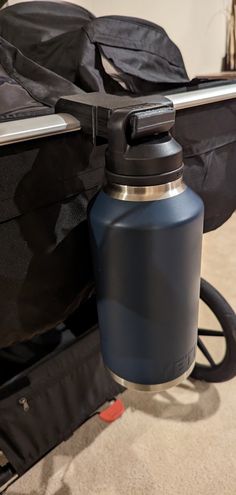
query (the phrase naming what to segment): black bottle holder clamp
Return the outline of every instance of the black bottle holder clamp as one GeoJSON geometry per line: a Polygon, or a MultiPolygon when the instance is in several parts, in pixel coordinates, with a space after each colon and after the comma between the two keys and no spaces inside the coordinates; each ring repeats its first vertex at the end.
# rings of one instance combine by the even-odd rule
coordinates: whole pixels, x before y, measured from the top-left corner
{"type": "Polygon", "coordinates": [[[109,145],[106,154],[106,175],[108,181],[126,185],[141,186],[161,184],[178,179],[182,174],[183,167],[182,162],[182,148],[174,139],[169,132],[175,122],[175,112],[172,102],[162,96],[156,95],[134,98],[127,96],[117,96],[100,93],[92,93],[88,94],[77,95],[60,99],[55,110],[59,112],[67,112],[79,119],[84,132],[93,136],[94,144],[107,141],[109,145]]]}

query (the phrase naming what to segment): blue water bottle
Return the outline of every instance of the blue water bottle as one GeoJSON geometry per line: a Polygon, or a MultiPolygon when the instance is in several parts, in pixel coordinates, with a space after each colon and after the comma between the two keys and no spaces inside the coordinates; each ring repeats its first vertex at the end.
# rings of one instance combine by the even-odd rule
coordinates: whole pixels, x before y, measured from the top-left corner
{"type": "Polygon", "coordinates": [[[203,202],[183,181],[182,147],[171,137],[170,130],[175,120],[174,109],[169,107],[160,108],[150,104],[118,109],[111,113],[108,125],[108,145],[106,155],[106,182],[92,203],[89,212],[89,223],[95,275],[102,354],[106,366],[115,380],[126,387],[144,391],[162,391],[183,381],[191,372],[194,367],[197,338],[201,251],[203,227],[203,202]]]}

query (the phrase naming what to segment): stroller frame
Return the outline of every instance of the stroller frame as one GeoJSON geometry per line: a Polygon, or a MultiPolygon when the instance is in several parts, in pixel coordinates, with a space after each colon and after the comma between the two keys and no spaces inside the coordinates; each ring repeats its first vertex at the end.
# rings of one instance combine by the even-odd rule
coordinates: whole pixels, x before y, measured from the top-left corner
{"type": "MultiPolygon", "coordinates": [[[[58,113],[41,117],[36,117],[14,121],[6,122],[2,126],[0,123],[0,146],[2,146],[32,139],[47,137],[47,136],[77,131],[81,129],[81,123],[77,118],[67,113],[58,113]]],[[[176,111],[194,107],[204,105],[220,102],[236,98],[236,83],[224,84],[214,87],[184,92],[168,94],[166,96],[173,104],[173,106],[176,111]]]]}
{"type": "MultiPolygon", "coordinates": [[[[0,146],[3,146],[28,140],[70,132],[78,132],[83,127],[77,117],[68,113],[56,113],[48,116],[30,118],[22,120],[6,122],[0,125],[0,146]]],[[[226,354],[227,360],[230,355],[230,362],[233,363],[236,355],[236,317],[235,313],[225,300],[222,295],[218,293],[216,289],[206,282],[202,281],[200,298],[210,307],[220,322],[223,330],[223,334],[226,339],[228,347],[226,354]]],[[[178,93],[168,94],[167,97],[173,104],[173,106],[176,111],[203,105],[208,105],[214,103],[236,98],[236,83],[222,84],[214,87],[178,93]]],[[[198,379],[204,379],[208,381],[221,381],[217,378],[216,367],[207,350],[199,337],[198,346],[209,362],[209,367],[204,367],[197,364],[192,376],[198,379]]],[[[8,485],[18,478],[12,467],[7,461],[0,450],[0,492],[6,489],[8,485]]],[[[233,377],[236,373],[236,365],[232,365],[230,373],[226,368],[227,361],[223,370],[222,381],[233,377]]],[[[206,329],[199,330],[199,335],[210,335],[206,329]]],[[[219,336],[219,331],[208,331],[215,337],[219,336]]]]}

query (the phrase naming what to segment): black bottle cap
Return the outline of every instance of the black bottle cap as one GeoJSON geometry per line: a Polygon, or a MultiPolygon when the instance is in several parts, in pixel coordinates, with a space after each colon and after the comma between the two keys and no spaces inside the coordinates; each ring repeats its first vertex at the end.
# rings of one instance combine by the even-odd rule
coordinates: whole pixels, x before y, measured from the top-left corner
{"type": "Polygon", "coordinates": [[[175,111],[171,106],[167,107],[162,107],[149,103],[140,107],[119,108],[113,111],[108,122],[108,146],[106,154],[106,175],[109,182],[127,185],[140,186],[161,184],[175,180],[181,176],[183,167],[182,160],[182,148],[174,139],[169,132],[175,121],[175,111]]]}

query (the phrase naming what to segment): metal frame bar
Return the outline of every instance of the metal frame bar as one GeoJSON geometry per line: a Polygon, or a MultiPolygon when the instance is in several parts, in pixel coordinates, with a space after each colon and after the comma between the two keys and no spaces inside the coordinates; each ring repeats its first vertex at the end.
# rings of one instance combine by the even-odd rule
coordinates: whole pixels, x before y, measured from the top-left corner
{"type": "MultiPolygon", "coordinates": [[[[51,115],[12,121],[0,124],[0,146],[6,145],[19,142],[68,132],[77,131],[81,129],[80,123],[76,118],[69,114],[53,114],[51,115]]],[[[168,95],[165,96],[173,102],[175,110],[180,110],[227,100],[236,98],[236,83],[222,85],[215,87],[207,88],[168,95]]]]}
{"type": "Polygon", "coordinates": [[[207,88],[191,91],[187,91],[182,93],[178,93],[170,95],[166,95],[167,98],[173,102],[174,107],[176,111],[183,109],[214,103],[236,98],[236,83],[232,84],[223,85],[215,87],[207,88]]]}
{"type": "Polygon", "coordinates": [[[46,137],[52,135],[54,135],[81,130],[80,122],[76,118],[69,114],[52,114],[50,115],[37,117],[0,123],[0,146],[7,145],[23,141],[46,137]]]}

